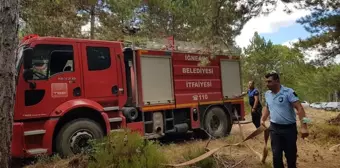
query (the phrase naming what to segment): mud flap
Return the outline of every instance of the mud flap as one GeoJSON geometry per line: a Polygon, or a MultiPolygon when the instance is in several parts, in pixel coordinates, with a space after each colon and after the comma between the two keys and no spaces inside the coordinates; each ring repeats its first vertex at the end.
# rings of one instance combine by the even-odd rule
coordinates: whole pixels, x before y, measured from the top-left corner
{"type": "Polygon", "coordinates": [[[253,121],[245,121],[247,120],[241,121],[239,120],[240,116],[238,114],[236,109],[234,109],[233,114],[232,114],[235,119],[233,120],[233,124],[248,124],[252,122],[253,121]]]}

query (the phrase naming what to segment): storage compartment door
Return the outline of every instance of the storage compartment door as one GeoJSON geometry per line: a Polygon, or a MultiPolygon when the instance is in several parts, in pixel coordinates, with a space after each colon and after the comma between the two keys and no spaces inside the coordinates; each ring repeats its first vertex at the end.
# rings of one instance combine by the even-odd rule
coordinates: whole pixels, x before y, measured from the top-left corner
{"type": "Polygon", "coordinates": [[[238,94],[236,95],[241,94],[242,90],[241,82],[240,69],[239,61],[225,60],[221,60],[221,75],[222,81],[223,97],[226,97],[231,98],[233,95],[238,94]]]}
{"type": "Polygon", "coordinates": [[[147,56],[141,56],[141,70],[142,70],[141,74],[142,82],[143,100],[145,105],[152,104],[158,104],[173,103],[173,82],[172,78],[171,59],[170,57],[162,56],[163,57],[147,56]]]}

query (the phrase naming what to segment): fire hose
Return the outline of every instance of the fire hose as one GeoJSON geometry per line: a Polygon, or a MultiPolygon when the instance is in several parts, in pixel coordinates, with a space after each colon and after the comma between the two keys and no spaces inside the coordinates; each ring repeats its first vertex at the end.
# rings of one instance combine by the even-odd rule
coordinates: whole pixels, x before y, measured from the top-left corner
{"type": "Polygon", "coordinates": [[[177,164],[165,164],[165,166],[176,167],[188,166],[196,163],[205,159],[209,157],[218,151],[223,148],[232,146],[236,146],[240,145],[244,143],[246,147],[250,149],[259,159],[264,164],[268,154],[268,151],[267,144],[269,137],[269,129],[264,125],[262,125],[249,135],[245,138],[240,122],[238,122],[239,127],[240,131],[240,134],[243,140],[240,142],[232,144],[226,144],[208,151],[208,152],[205,153],[191,160],[187,161],[183,163],[177,164]],[[248,145],[246,141],[255,137],[261,134],[263,131],[264,133],[264,140],[265,142],[263,150],[262,155],[258,152],[254,150],[251,146],[248,145]]]}
{"type": "MultiPolygon", "coordinates": [[[[165,164],[166,166],[175,167],[189,166],[205,159],[212,155],[221,149],[227,147],[236,146],[240,145],[244,143],[246,147],[250,149],[259,159],[262,163],[265,163],[268,154],[268,150],[267,145],[269,137],[269,129],[264,125],[262,125],[249,135],[245,138],[242,128],[241,124],[238,120],[239,130],[240,128],[240,134],[243,140],[240,142],[232,144],[226,144],[219,147],[213,149],[191,160],[178,164],[165,164]],[[264,145],[262,153],[262,155],[258,152],[253,149],[252,147],[247,144],[247,141],[261,134],[263,131],[264,133],[264,145]]],[[[330,151],[333,151],[340,150],[340,143],[329,148],[330,151]]]]}

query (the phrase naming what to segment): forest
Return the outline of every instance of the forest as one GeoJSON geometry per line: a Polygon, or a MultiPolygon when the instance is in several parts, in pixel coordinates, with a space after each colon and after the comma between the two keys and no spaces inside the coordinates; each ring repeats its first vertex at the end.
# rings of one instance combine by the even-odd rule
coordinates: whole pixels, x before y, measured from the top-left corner
{"type": "MultiPolygon", "coordinates": [[[[47,36],[125,41],[129,46],[132,41],[138,45],[143,44],[146,40],[163,39],[172,37],[177,41],[201,43],[213,57],[222,45],[232,55],[241,57],[242,78],[244,90],[249,80],[254,80],[256,86],[263,94],[267,89],[264,82],[264,75],[269,71],[274,70],[280,73],[282,84],[294,89],[301,100],[310,102],[325,101],[337,101],[340,96],[340,65],[334,62],[340,55],[340,0],[334,0],[218,0],[77,0],[0,0],[0,88],[3,88],[0,92],[0,136],[4,137],[0,144],[0,164],[9,167],[11,161],[10,156],[13,115],[15,100],[15,61],[16,49],[21,40],[28,34],[35,34],[41,36],[47,36]],[[247,22],[255,17],[268,14],[274,11],[278,3],[284,3],[284,13],[294,13],[295,9],[306,9],[312,13],[297,20],[310,35],[307,39],[300,39],[291,46],[276,44],[255,32],[248,46],[243,48],[236,44],[235,39],[241,32],[247,22]],[[309,60],[306,53],[312,50],[318,53],[315,59],[309,60]]],[[[131,146],[126,153],[138,153],[132,157],[139,158],[133,165],[140,166],[152,164],[148,167],[159,167],[167,155],[162,155],[152,143],[148,143],[136,135],[129,135],[131,146]],[[148,149],[141,152],[136,152],[137,148],[148,149]]],[[[93,161],[90,157],[89,167],[108,166],[109,161],[120,157],[125,161],[123,166],[129,166],[131,159],[122,157],[122,151],[116,150],[116,146],[108,142],[107,146],[99,146],[102,152],[95,153],[93,157],[99,160],[93,161]],[[109,156],[106,150],[113,151],[109,156]]],[[[327,143],[338,143],[339,137],[339,126],[326,124],[322,125],[311,125],[311,131],[314,136],[310,139],[324,139],[315,143],[322,143],[319,149],[327,149],[322,147],[327,143]],[[334,138],[327,141],[327,137],[334,138]]],[[[328,152],[323,161],[317,162],[315,154],[313,163],[311,156],[302,162],[320,167],[325,163],[332,164],[330,159],[336,155],[328,152]]],[[[326,113],[322,114],[315,112],[314,119],[331,116],[340,119],[340,115],[336,113],[326,113]]],[[[124,134],[118,136],[112,135],[113,141],[123,144],[124,134]]],[[[204,147],[200,153],[194,156],[191,155],[181,160],[188,160],[200,155],[206,151],[204,147]]],[[[306,156],[312,152],[317,153],[307,146],[306,156]]],[[[179,156],[177,150],[170,156],[179,156]]],[[[221,164],[227,160],[219,158],[221,164]]],[[[69,165],[63,163],[65,167],[73,167],[69,165]]],[[[174,147],[169,145],[169,152],[174,147]]],[[[77,158],[78,160],[70,162],[82,162],[77,158]]]]}
{"type": "Polygon", "coordinates": [[[318,65],[315,60],[309,61],[304,57],[303,53],[296,48],[292,48],[282,45],[274,45],[271,41],[267,41],[256,33],[255,33],[250,45],[244,50],[244,54],[242,54],[242,71],[244,87],[247,85],[247,81],[254,80],[259,90],[266,91],[267,89],[264,83],[264,76],[269,71],[274,70],[280,73],[280,79],[283,85],[290,87],[295,89],[301,100],[312,102],[336,101],[336,94],[339,89],[340,65],[335,63],[334,61],[323,65],[318,65]]]}
{"type": "Polygon", "coordinates": [[[211,48],[212,44],[221,44],[231,49],[233,55],[238,55],[242,57],[242,72],[244,87],[246,87],[248,80],[255,80],[259,89],[264,92],[266,88],[263,82],[263,75],[270,70],[275,70],[281,73],[283,84],[296,90],[300,98],[309,102],[335,100],[339,94],[340,86],[338,82],[340,75],[340,66],[333,61],[340,52],[339,42],[340,34],[339,20],[340,16],[339,2],[335,0],[324,3],[315,0],[303,1],[298,1],[281,0],[286,6],[285,12],[290,13],[294,8],[301,9],[309,9],[313,11],[311,14],[298,20],[312,36],[301,40],[290,47],[279,44],[273,44],[270,40],[266,40],[256,32],[253,37],[249,46],[240,49],[235,42],[235,37],[239,35],[244,25],[252,18],[262,14],[267,14],[274,10],[276,1],[266,0],[237,1],[215,0],[210,1],[200,0],[146,0],[142,1],[138,0],[57,0],[53,1],[37,0],[21,0],[20,5],[20,20],[19,39],[28,34],[36,34],[43,36],[86,38],[106,40],[119,40],[140,42],[156,38],[174,37],[175,41],[187,41],[205,44],[211,48]],[[311,49],[320,51],[315,60],[307,60],[304,51],[311,49]],[[128,29],[137,27],[139,31],[131,35],[128,29]],[[291,3],[295,3],[294,7],[288,8],[291,3]]]}

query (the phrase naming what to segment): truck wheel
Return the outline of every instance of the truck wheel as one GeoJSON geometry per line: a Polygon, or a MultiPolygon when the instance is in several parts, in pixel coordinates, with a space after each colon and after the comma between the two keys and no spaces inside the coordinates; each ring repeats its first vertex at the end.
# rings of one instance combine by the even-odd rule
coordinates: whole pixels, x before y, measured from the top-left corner
{"type": "Polygon", "coordinates": [[[216,107],[214,107],[210,109],[205,116],[204,121],[204,126],[206,131],[211,135],[216,138],[223,137],[229,134],[231,130],[232,125],[230,116],[226,114],[222,108],[216,107]]]}
{"type": "Polygon", "coordinates": [[[63,156],[71,156],[75,154],[77,154],[88,148],[89,148],[88,140],[93,139],[98,139],[103,138],[104,134],[101,128],[97,123],[93,121],[88,119],[83,118],[81,119],[77,119],[72,121],[68,123],[64,126],[62,128],[59,132],[56,138],[56,149],[59,154],[63,156]]]}

